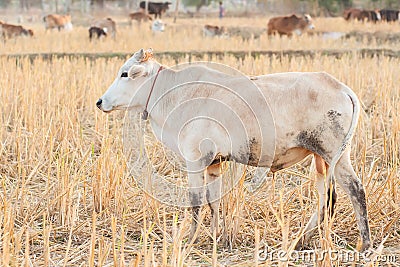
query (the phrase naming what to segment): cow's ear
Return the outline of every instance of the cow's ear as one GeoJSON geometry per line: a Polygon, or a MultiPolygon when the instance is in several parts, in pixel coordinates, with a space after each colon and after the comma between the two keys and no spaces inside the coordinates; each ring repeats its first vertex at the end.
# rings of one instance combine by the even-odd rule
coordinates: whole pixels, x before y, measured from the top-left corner
{"type": "Polygon", "coordinates": [[[134,65],[129,69],[128,73],[128,77],[132,79],[134,79],[141,76],[147,76],[148,72],[147,72],[145,67],[141,65],[134,65]]]}
{"type": "Polygon", "coordinates": [[[141,49],[137,52],[134,54],[135,59],[139,62],[141,61],[144,55],[144,50],[143,48],[141,49]]]}

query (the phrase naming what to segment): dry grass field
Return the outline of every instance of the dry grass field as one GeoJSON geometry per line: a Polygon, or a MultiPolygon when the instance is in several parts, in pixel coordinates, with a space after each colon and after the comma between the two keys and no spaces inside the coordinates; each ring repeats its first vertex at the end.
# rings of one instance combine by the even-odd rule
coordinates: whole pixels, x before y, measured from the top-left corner
{"type": "MultiPolygon", "coordinates": [[[[345,258],[326,257],[321,261],[308,263],[299,259],[284,261],[269,257],[266,262],[257,262],[255,255],[266,247],[288,252],[315,208],[317,197],[309,167],[304,163],[269,177],[261,189],[251,194],[243,188],[244,175],[237,187],[224,198],[221,210],[225,227],[224,235],[231,241],[229,246],[214,241],[209,230],[209,209],[205,210],[197,244],[188,244],[187,240],[191,218],[190,212],[162,204],[143,193],[126,170],[122,140],[123,112],[105,114],[96,109],[95,103],[112,81],[124,60],[114,59],[55,58],[51,60],[0,57],[0,182],[0,266],[274,266],[312,265],[325,266],[343,266],[350,260],[345,258]]],[[[381,265],[400,266],[400,182],[399,177],[400,145],[400,59],[381,56],[363,57],[355,52],[338,58],[329,56],[272,58],[264,56],[239,60],[231,56],[212,60],[237,68],[241,72],[251,75],[291,71],[327,71],[355,90],[362,103],[362,113],[352,147],[353,165],[366,190],[372,238],[381,258],[381,265]]],[[[316,36],[287,39],[261,37],[260,40],[222,39],[202,38],[199,26],[207,20],[181,20],[164,34],[154,35],[148,31],[139,31],[122,26],[116,41],[100,40],[89,44],[86,27],[79,26],[71,33],[45,33],[41,25],[33,25],[38,35],[32,40],[25,38],[0,43],[0,52],[6,54],[46,52],[133,52],[142,47],[152,47],[157,51],[262,50],[299,49],[342,49],[366,47],[382,47],[396,49],[397,43],[358,42],[354,39],[342,40],[324,40],[316,36]]],[[[326,220],[313,240],[314,248],[349,253],[359,245],[358,229],[350,201],[339,188],[336,210],[332,220],[326,220]]],[[[323,25],[323,31],[400,31],[400,25],[362,25],[358,23],[345,24],[340,20],[319,19],[316,24],[323,25]]],[[[261,27],[266,24],[265,20],[231,19],[223,22],[226,26],[238,24],[261,27]]],[[[176,63],[171,57],[159,57],[158,61],[170,66],[176,63]]]]}

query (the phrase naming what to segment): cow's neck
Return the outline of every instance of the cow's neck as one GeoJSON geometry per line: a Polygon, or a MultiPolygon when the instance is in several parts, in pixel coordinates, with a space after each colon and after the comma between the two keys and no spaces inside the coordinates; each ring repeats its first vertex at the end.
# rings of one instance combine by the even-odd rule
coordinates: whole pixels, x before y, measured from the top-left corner
{"type": "MultiPolygon", "coordinates": [[[[175,147],[178,142],[177,137],[176,130],[183,126],[176,122],[177,112],[183,112],[179,109],[182,102],[192,97],[190,92],[191,91],[179,86],[191,81],[196,81],[201,76],[200,72],[194,72],[187,69],[179,71],[168,69],[164,69],[159,74],[155,83],[153,91],[150,96],[148,106],[149,118],[153,131],[157,138],[159,140],[174,151],[179,153],[179,149],[175,147]]],[[[146,92],[150,93],[154,77],[147,84],[146,92]]]]}
{"type": "Polygon", "coordinates": [[[151,126],[158,140],[169,146],[172,150],[176,150],[175,146],[176,142],[174,135],[168,136],[169,133],[174,132],[170,129],[174,129],[173,121],[165,119],[176,106],[173,104],[181,101],[176,97],[185,98],[184,94],[166,94],[169,90],[181,82],[177,76],[177,72],[169,69],[163,69],[159,74],[156,80],[155,80],[159,66],[153,72],[152,78],[147,84],[144,96],[142,96],[142,102],[145,109],[148,98],[147,112],[148,110],[151,126]],[[153,82],[155,84],[152,91],[153,82]]]}

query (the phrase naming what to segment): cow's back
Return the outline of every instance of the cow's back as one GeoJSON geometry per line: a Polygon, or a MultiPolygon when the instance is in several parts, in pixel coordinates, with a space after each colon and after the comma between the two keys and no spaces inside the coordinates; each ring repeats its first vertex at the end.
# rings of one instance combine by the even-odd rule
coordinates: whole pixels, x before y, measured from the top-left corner
{"type": "Polygon", "coordinates": [[[50,14],[46,16],[42,19],[44,20],[46,29],[50,29],[60,27],[64,27],[69,24],[72,25],[71,20],[71,15],[64,15],[54,14],[50,14]]]}
{"type": "Polygon", "coordinates": [[[135,13],[130,13],[129,16],[131,20],[143,21],[152,20],[152,18],[148,15],[142,12],[133,12],[135,13]]]}
{"type": "Polygon", "coordinates": [[[43,19],[46,28],[51,28],[49,29],[56,27],[57,27],[57,16],[53,14],[48,14],[50,15],[45,16],[43,19]]]}

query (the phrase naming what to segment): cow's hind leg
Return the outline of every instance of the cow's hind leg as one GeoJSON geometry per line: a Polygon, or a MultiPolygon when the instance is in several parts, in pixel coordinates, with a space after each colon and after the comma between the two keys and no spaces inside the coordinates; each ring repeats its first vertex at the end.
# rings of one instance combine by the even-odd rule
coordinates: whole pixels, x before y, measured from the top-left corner
{"type": "Polygon", "coordinates": [[[314,162],[316,173],[316,186],[319,196],[319,202],[316,210],[310,219],[305,228],[305,233],[303,237],[298,242],[295,249],[298,250],[305,248],[319,223],[323,220],[325,207],[329,206],[329,213],[332,214],[334,209],[334,205],[336,201],[336,197],[335,184],[333,180],[329,182],[327,190],[327,194],[325,194],[326,176],[327,171],[328,167],[323,159],[319,155],[314,154],[314,162]]]}
{"type": "Polygon", "coordinates": [[[350,159],[350,150],[346,148],[346,150],[341,158],[338,162],[335,168],[335,176],[337,181],[349,197],[352,203],[355,213],[362,242],[361,252],[362,252],[370,248],[371,244],[370,233],[366,203],[366,198],[365,191],[361,182],[358,178],[352,167],[350,159]]]}

